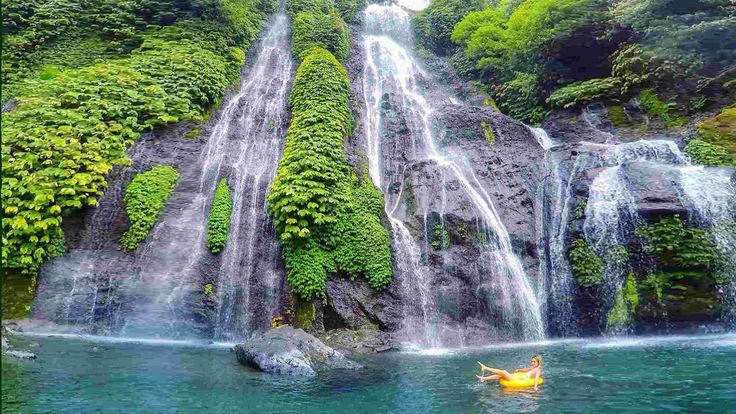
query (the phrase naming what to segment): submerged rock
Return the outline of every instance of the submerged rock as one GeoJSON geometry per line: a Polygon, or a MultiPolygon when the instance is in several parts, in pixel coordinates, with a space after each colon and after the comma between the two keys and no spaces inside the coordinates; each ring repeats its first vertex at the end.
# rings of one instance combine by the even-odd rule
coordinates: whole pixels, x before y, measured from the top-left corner
{"type": "Polygon", "coordinates": [[[286,326],[255,334],[243,343],[235,346],[235,351],[238,361],[242,364],[265,372],[284,375],[307,376],[314,376],[320,371],[328,369],[360,369],[360,365],[346,358],[342,354],[327,346],[320,340],[300,329],[286,326]]]}

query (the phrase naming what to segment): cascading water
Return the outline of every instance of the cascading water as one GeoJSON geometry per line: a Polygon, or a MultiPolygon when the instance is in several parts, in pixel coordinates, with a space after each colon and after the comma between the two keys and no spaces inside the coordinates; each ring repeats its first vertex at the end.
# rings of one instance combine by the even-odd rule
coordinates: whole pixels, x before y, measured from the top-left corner
{"type": "MultiPolygon", "coordinates": [[[[427,243],[420,239],[431,232],[427,225],[428,205],[423,206],[424,230],[413,234],[408,225],[400,216],[403,192],[410,184],[405,181],[406,172],[417,166],[430,164],[440,170],[440,228],[444,228],[443,217],[445,187],[459,184],[465,197],[480,218],[479,226],[486,235],[478,265],[483,271],[479,283],[492,292],[496,316],[495,327],[501,336],[508,338],[540,339],[545,335],[539,304],[519,258],[513,253],[509,236],[489,196],[470,167],[449,149],[437,147],[433,126],[437,113],[426,96],[421,84],[429,77],[420,67],[411,50],[412,35],[409,16],[399,5],[368,5],[364,13],[362,44],[364,60],[362,85],[363,91],[363,119],[371,177],[376,185],[386,193],[386,209],[393,231],[397,278],[401,287],[405,310],[404,333],[407,340],[421,346],[460,345],[461,335],[457,331],[460,327],[443,324],[442,301],[433,285],[440,277],[432,273],[426,262],[427,243]],[[394,99],[404,115],[408,143],[388,143],[384,122],[392,122],[384,104],[387,97],[394,99]]],[[[443,100],[457,102],[446,95],[443,100]]]]}
{"type": "MultiPolygon", "coordinates": [[[[662,174],[679,192],[681,201],[699,224],[711,228],[720,253],[726,260],[723,271],[731,275],[735,274],[736,235],[732,232],[736,205],[736,192],[731,182],[730,171],[691,166],[689,161],[672,140],[646,140],[617,144],[599,144],[583,142],[577,144],[574,160],[566,159],[568,147],[551,143],[544,130],[534,130],[541,145],[548,150],[546,157],[547,178],[543,184],[544,198],[548,209],[543,217],[541,244],[546,265],[541,268],[548,287],[548,306],[550,330],[557,335],[573,336],[578,334],[578,317],[573,305],[577,290],[567,258],[569,224],[582,212],[575,204],[577,185],[585,180],[585,175],[594,172],[584,210],[584,221],[582,232],[587,243],[599,257],[604,258],[603,308],[610,308],[625,278],[625,265],[615,255],[631,238],[637,226],[646,224],[638,211],[645,206],[632,195],[632,188],[639,185],[636,173],[638,168],[662,174]]],[[[727,300],[733,301],[732,284],[724,287],[727,300]]],[[[733,303],[725,308],[733,314],[733,303]]]]}
{"type": "MultiPolygon", "coordinates": [[[[41,274],[39,290],[34,307],[34,317],[46,319],[62,325],[73,326],[86,333],[100,333],[134,337],[194,338],[203,336],[229,340],[244,337],[250,330],[268,327],[272,316],[281,312],[284,278],[278,245],[265,211],[267,188],[274,176],[282,150],[288,116],[286,101],[293,69],[288,43],[288,20],[282,9],[273,17],[259,44],[254,61],[245,72],[239,92],[227,101],[216,124],[199,156],[179,166],[182,177],[167,205],[163,217],[136,252],[128,254],[118,253],[116,244],[98,244],[93,231],[84,236],[80,248],[48,264],[41,274]],[[206,226],[210,205],[217,182],[225,177],[231,188],[233,209],[229,238],[225,249],[216,257],[205,248],[206,226]]],[[[110,217],[95,212],[91,228],[109,227],[110,217]]],[[[102,205],[121,205],[119,188],[102,201],[102,205]]]]}

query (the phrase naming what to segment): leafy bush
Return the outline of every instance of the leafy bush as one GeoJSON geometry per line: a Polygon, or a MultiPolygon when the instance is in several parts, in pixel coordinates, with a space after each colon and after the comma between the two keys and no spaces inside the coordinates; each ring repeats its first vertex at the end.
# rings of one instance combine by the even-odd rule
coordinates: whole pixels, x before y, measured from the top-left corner
{"type": "Polygon", "coordinates": [[[232,203],[230,191],[227,181],[224,177],[218,184],[213,200],[208,222],[208,228],[206,245],[212,253],[217,253],[223,249],[227,241],[229,232],[232,208],[232,203]]]}
{"type": "Polygon", "coordinates": [[[434,0],[428,7],[418,13],[412,21],[417,43],[432,51],[443,55],[448,53],[455,47],[450,38],[456,24],[462,20],[464,16],[470,12],[482,10],[486,5],[485,0],[473,0],[469,1],[457,0],[434,0]]]}
{"type": "Polygon", "coordinates": [[[293,238],[307,238],[313,232],[309,229],[328,224],[334,224],[337,220],[338,211],[349,201],[343,186],[349,169],[342,145],[343,138],[351,129],[353,121],[349,109],[350,86],[346,71],[329,51],[315,47],[303,60],[297,71],[289,100],[292,111],[292,121],[287,135],[284,152],[268,198],[270,212],[283,242],[293,238]]]}
{"type": "Polygon", "coordinates": [[[697,123],[697,130],[702,140],[711,144],[719,145],[729,149],[732,154],[736,153],[736,105],[725,109],[715,116],[706,119],[697,123]]]}
{"type": "Polygon", "coordinates": [[[677,127],[681,126],[687,122],[687,117],[678,117],[672,113],[677,110],[677,104],[673,102],[663,102],[652,89],[647,89],[642,91],[639,97],[639,101],[642,107],[650,113],[657,116],[667,127],[677,127]]]}
{"type": "Polygon", "coordinates": [[[714,243],[708,234],[707,230],[693,227],[687,227],[678,216],[661,218],[657,223],[637,228],[635,233],[641,240],[644,252],[653,255],[658,261],[660,268],[683,268],[702,267],[710,269],[716,257],[716,251],[714,243]]]}
{"type": "Polygon", "coordinates": [[[698,139],[694,139],[689,141],[685,148],[686,153],[694,163],[699,164],[713,166],[730,166],[736,164],[727,150],[721,146],[713,144],[698,139]]]}
{"type": "Polygon", "coordinates": [[[314,47],[321,47],[331,52],[339,61],[343,62],[347,60],[350,44],[350,40],[347,27],[345,23],[335,9],[328,14],[303,12],[298,14],[293,21],[292,28],[292,51],[294,55],[301,59],[314,47]]]}
{"type": "Polygon", "coordinates": [[[598,285],[603,282],[604,277],[602,260],[590,249],[585,241],[581,239],[576,239],[571,243],[571,247],[569,253],[570,263],[572,272],[578,284],[585,287],[594,286],[598,285]]]}
{"type": "Polygon", "coordinates": [[[517,73],[514,79],[498,86],[495,90],[494,97],[499,106],[504,112],[513,117],[537,124],[543,120],[547,113],[545,109],[540,106],[540,94],[537,75],[529,73],[517,73]]]}
{"type": "Polygon", "coordinates": [[[325,295],[327,273],[343,272],[352,278],[363,274],[373,288],[380,289],[389,284],[392,276],[390,238],[381,223],[384,202],[382,195],[367,178],[360,180],[351,172],[343,150],[343,138],[349,134],[353,122],[349,107],[350,86],[346,71],[329,51],[316,47],[309,50],[297,70],[289,102],[292,112],[292,120],[287,136],[285,149],[268,197],[268,209],[279,234],[287,272],[287,279],[293,291],[305,300],[325,295]]]}
{"type": "MultiPolygon", "coordinates": [[[[13,26],[2,35],[15,37],[3,49],[3,75],[19,68],[38,67],[42,77],[15,77],[10,89],[19,102],[14,110],[3,113],[2,141],[3,266],[18,267],[32,273],[54,250],[52,239],[57,237],[62,218],[85,206],[94,206],[106,187],[106,174],[116,165],[128,165],[125,149],[143,132],[168,123],[186,120],[199,120],[237,76],[244,59],[243,47],[254,39],[264,15],[245,1],[193,0],[189,2],[141,0],[137,3],[119,1],[57,0],[46,2],[33,0],[27,3],[4,2],[4,27],[13,26]],[[55,41],[64,28],[73,26],[89,40],[96,36],[114,47],[123,35],[136,37],[136,48],[128,57],[126,51],[105,54],[98,40],[90,40],[94,56],[52,69],[44,63],[59,63],[72,40],[55,41]],[[70,11],[62,15],[70,23],[52,23],[61,9],[70,11]],[[39,52],[25,53],[27,46],[39,52]],[[63,44],[63,49],[52,48],[63,44]]],[[[75,49],[74,59],[85,54],[75,49]]]]}
{"type": "Polygon", "coordinates": [[[287,0],[286,5],[286,11],[289,16],[293,18],[300,13],[305,12],[315,14],[329,14],[335,4],[333,0],[287,0]]]}
{"type": "Polygon", "coordinates": [[[553,92],[546,101],[553,107],[562,108],[567,108],[600,99],[618,95],[621,93],[621,81],[616,78],[606,78],[604,79],[594,79],[572,83],[553,92]]]}
{"type": "Polygon", "coordinates": [[[169,166],[159,166],[142,173],[137,174],[126,188],[124,202],[130,225],[120,242],[125,250],[135,250],[147,236],[162,211],[166,201],[171,195],[175,186],[179,179],[179,173],[173,168],[169,166]]]}
{"type": "Polygon", "coordinates": [[[349,23],[355,23],[358,15],[367,4],[367,0],[337,0],[335,4],[335,8],[337,9],[344,20],[349,23]]]}

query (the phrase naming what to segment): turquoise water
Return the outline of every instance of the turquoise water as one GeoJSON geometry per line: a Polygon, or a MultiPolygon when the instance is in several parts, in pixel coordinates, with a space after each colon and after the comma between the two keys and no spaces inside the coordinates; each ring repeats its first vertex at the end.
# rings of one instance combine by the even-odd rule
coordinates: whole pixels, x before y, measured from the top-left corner
{"type": "Polygon", "coordinates": [[[359,358],[365,368],[359,371],[336,372],[316,378],[300,379],[277,377],[259,373],[238,365],[233,354],[226,346],[195,346],[187,343],[165,342],[158,343],[114,342],[74,338],[26,338],[39,344],[34,350],[39,357],[34,361],[2,361],[2,412],[45,413],[220,413],[238,412],[249,413],[466,413],[673,412],[736,412],[736,335],[715,336],[631,338],[615,340],[581,340],[495,346],[491,348],[451,352],[395,353],[359,358]],[[506,392],[496,384],[481,384],[473,380],[478,371],[476,359],[494,367],[515,368],[523,365],[538,351],[545,359],[545,382],[538,392],[506,392]]]}

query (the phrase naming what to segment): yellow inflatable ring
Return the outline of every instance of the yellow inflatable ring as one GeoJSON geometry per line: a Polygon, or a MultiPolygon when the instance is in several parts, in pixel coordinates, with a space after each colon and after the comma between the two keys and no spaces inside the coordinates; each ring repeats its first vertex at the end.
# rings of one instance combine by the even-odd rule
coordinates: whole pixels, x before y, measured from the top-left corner
{"type": "MultiPolygon", "coordinates": [[[[511,376],[515,378],[512,380],[500,379],[499,382],[503,387],[512,388],[524,388],[533,387],[535,383],[535,379],[527,377],[526,373],[522,372],[512,373],[511,372],[511,376]]],[[[540,377],[537,384],[542,384],[544,379],[540,377]]]]}

